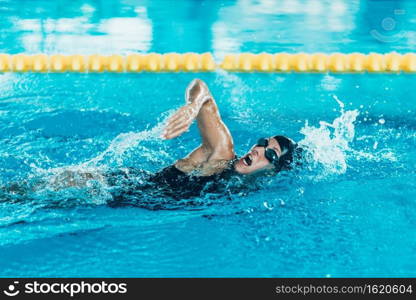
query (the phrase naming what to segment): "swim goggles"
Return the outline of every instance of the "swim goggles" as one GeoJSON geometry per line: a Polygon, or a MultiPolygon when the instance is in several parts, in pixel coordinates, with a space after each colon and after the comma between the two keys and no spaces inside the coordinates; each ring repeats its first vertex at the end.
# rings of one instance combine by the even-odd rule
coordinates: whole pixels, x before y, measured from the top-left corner
{"type": "Polygon", "coordinates": [[[279,156],[276,152],[276,151],[270,148],[267,148],[269,144],[269,140],[266,138],[260,138],[257,142],[255,146],[260,147],[264,147],[265,149],[265,156],[267,160],[271,163],[277,168],[279,167],[279,156]]]}

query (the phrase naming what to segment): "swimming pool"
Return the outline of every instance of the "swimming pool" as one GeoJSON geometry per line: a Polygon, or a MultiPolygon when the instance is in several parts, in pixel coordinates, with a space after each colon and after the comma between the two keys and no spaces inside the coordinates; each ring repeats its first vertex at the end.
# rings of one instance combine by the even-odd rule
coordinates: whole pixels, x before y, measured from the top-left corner
{"type": "MultiPolygon", "coordinates": [[[[0,199],[0,277],[56,276],[61,277],[223,277],[267,277],[416,276],[416,139],[414,74],[304,74],[230,73],[221,71],[212,73],[62,74],[5,73],[0,75],[0,184],[33,179],[58,170],[80,166],[92,168],[134,166],[153,171],[170,164],[198,145],[199,136],[194,126],[188,134],[169,142],[157,138],[164,119],[183,102],[184,88],[195,77],[205,80],[210,87],[225,121],[233,135],[237,153],[242,154],[261,136],[283,133],[308,146],[311,151],[306,169],[259,182],[262,188],[245,196],[234,194],[230,198],[203,198],[198,209],[159,210],[154,211],[132,207],[111,208],[106,205],[107,191],[92,186],[89,191],[70,189],[56,193],[44,189],[29,201],[0,199]]],[[[0,1],[0,52],[8,53],[125,54],[132,52],[213,52],[218,58],[229,52],[378,52],[396,51],[403,53],[415,50],[415,2],[408,1],[281,1],[276,5],[269,1],[177,1],[83,1],[0,1]]]]}

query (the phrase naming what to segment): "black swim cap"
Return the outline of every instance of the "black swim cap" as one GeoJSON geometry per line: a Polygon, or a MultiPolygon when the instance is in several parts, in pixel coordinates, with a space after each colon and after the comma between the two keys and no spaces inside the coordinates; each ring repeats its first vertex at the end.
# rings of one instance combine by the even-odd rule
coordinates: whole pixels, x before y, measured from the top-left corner
{"type": "Polygon", "coordinates": [[[279,136],[274,136],[273,138],[278,142],[281,149],[281,153],[277,167],[277,172],[279,172],[283,170],[287,170],[292,168],[291,164],[292,164],[295,153],[298,146],[293,140],[287,137],[278,135],[279,136]]]}

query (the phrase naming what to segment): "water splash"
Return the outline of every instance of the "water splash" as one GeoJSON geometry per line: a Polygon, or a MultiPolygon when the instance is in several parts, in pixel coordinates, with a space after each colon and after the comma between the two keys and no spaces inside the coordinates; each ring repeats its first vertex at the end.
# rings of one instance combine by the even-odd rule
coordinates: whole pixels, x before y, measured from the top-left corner
{"type": "Polygon", "coordinates": [[[75,202],[80,203],[99,205],[106,203],[111,197],[108,186],[103,174],[111,168],[123,166],[128,151],[136,148],[144,141],[159,141],[166,120],[173,114],[174,110],[169,110],[160,117],[159,121],[154,127],[138,132],[121,133],[112,140],[106,150],[105,150],[95,157],[79,164],[45,169],[31,163],[32,172],[28,176],[27,182],[30,183],[26,188],[29,193],[25,196],[30,196],[38,200],[47,199],[60,199],[61,204],[59,206],[70,206],[75,203],[69,203],[74,199],[79,199],[75,202]]]}
{"type": "Polygon", "coordinates": [[[121,165],[123,161],[123,155],[126,151],[130,149],[138,146],[142,141],[156,140],[160,139],[160,138],[165,120],[163,120],[151,129],[138,132],[134,132],[122,133],[113,139],[110,144],[105,151],[101,153],[97,156],[89,160],[82,165],[85,166],[96,166],[103,162],[110,163],[110,164],[115,162],[117,165],[121,165]]]}
{"type": "Polygon", "coordinates": [[[216,73],[216,80],[218,84],[224,87],[223,93],[227,93],[222,98],[231,99],[227,103],[232,109],[234,111],[238,111],[238,114],[233,114],[231,118],[238,121],[239,123],[244,124],[251,126],[255,125],[257,121],[257,114],[253,111],[252,102],[247,96],[252,88],[245,83],[243,79],[240,76],[221,70],[216,73]]]}
{"type": "Polygon", "coordinates": [[[344,104],[334,95],[334,99],[339,104],[341,115],[335,119],[332,123],[321,121],[319,127],[310,126],[307,120],[304,127],[300,131],[305,137],[298,143],[301,147],[307,150],[307,165],[312,169],[316,169],[321,170],[313,177],[320,179],[332,174],[342,174],[346,172],[347,168],[347,154],[350,149],[349,144],[354,140],[355,130],[354,122],[359,114],[358,110],[344,111],[344,104]]]}

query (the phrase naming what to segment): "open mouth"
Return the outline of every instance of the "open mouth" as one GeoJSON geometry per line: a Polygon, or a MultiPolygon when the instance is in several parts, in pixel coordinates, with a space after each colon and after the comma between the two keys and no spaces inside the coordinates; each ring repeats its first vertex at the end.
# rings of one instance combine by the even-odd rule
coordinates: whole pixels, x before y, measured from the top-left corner
{"type": "Polygon", "coordinates": [[[248,166],[251,166],[252,162],[252,159],[251,154],[246,155],[243,159],[243,163],[248,166]]]}

